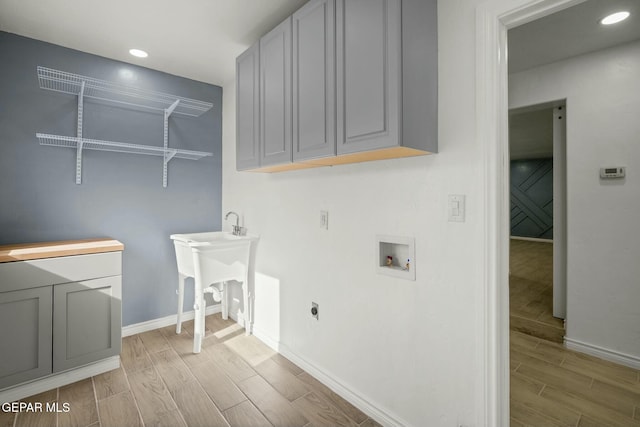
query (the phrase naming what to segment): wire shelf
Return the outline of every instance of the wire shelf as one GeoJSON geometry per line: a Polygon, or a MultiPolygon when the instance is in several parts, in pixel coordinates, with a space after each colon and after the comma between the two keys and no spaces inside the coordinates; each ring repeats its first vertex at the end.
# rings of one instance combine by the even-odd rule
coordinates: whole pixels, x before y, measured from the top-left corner
{"type": "Polygon", "coordinates": [[[170,148],[166,150],[162,147],[151,146],[119,142],[98,140],[38,133],[36,135],[41,145],[70,148],[77,149],[79,141],[82,141],[82,149],[116,152],[135,154],[150,155],[164,157],[165,152],[172,158],[179,158],[193,160],[197,160],[205,157],[212,156],[212,153],[170,148]]]}
{"type": "Polygon", "coordinates": [[[178,100],[178,104],[172,112],[178,114],[195,117],[199,116],[213,107],[212,103],[182,97],[160,92],[145,90],[133,87],[121,85],[90,77],[38,66],[37,71],[40,88],[79,96],[84,81],[84,97],[126,105],[133,107],[154,110],[165,110],[178,100]]]}

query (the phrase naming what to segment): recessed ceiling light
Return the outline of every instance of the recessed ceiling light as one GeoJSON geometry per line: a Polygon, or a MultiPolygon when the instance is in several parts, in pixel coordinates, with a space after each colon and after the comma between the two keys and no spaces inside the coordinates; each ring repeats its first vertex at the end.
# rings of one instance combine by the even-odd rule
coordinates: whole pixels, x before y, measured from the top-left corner
{"type": "Polygon", "coordinates": [[[142,50],[138,49],[130,49],[129,52],[132,55],[141,58],[146,58],[148,55],[148,53],[142,50]]]}
{"type": "Polygon", "coordinates": [[[609,15],[603,18],[600,22],[603,25],[609,25],[614,24],[620,22],[624,20],[630,16],[630,13],[627,11],[621,11],[609,15]]]}

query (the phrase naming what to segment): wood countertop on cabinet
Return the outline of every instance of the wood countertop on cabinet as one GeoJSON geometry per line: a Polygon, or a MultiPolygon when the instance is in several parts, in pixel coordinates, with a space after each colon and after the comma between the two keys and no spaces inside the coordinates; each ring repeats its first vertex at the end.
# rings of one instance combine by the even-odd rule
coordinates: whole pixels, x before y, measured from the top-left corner
{"type": "Polygon", "coordinates": [[[0,263],[40,259],[67,256],[120,251],[124,251],[124,245],[120,242],[116,240],[107,238],[62,241],[20,244],[0,245],[0,263]]]}

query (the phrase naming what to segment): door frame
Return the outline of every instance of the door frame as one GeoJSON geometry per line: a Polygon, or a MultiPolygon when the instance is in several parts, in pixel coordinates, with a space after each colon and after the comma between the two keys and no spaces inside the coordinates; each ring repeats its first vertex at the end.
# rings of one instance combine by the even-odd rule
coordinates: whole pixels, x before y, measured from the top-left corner
{"type": "Polygon", "coordinates": [[[507,30],[581,3],[586,0],[491,0],[479,5],[476,10],[476,138],[483,153],[483,196],[484,224],[483,293],[479,301],[476,341],[480,365],[477,395],[478,418],[477,425],[490,426],[509,426],[509,301],[508,283],[509,253],[509,172],[507,30]]]}

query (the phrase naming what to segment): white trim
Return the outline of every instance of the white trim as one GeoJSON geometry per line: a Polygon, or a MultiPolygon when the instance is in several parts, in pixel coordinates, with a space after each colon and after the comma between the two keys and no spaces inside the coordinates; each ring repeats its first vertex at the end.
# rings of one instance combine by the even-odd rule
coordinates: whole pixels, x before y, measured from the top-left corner
{"type": "Polygon", "coordinates": [[[278,340],[274,339],[254,324],[252,330],[252,334],[261,341],[268,346],[277,352],[280,352],[281,348],[280,342],[278,340]]]}
{"type": "Polygon", "coordinates": [[[120,367],[120,360],[119,356],[113,356],[106,359],[87,365],[67,371],[52,375],[26,383],[20,384],[4,390],[0,391],[0,402],[11,402],[49,390],[60,387],[116,369],[120,367]]]}
{"type": "MultiPolygon", "coordinates": [[[[122,337],[125,337],[161,328],[168,326],[177,324],[177,314],[160,318],[125,326],[122,329],[122,337]]],[[[205,314],[208,315],[221,312],[221,304],[217,304],[206,307],[205,314]]],[[[184,312],[182,317],[183,322],[194,319],[194,310],[188,312],[184,312]]]]}
{"type": "Polygon", "coordinates": [[[514,236],[510,236],[511,241],[512,240],[517,240],[528,241],[544,243],[553,243],[553,239],[536,238],[530,237],[514,236]]]}
{"type": "Polygon", "coordinates": [[[325,372],[320,368],[309,362],[295,353],[284,344],[280,343],[279,353],[283,355],[340,396],[352,404],[374,420],[383,425],[401,427],[410,425],[411,424],[401,419],[399,416],[390,414],[388,411],[381,410],[379,406],[372,403],[363,398],[360,394],[353,391],[325,372]]]}
{"type": "Polygon", "coordinates": [[[564,340],[565,345],[568,349],[583,353],[603,359],[638,370],[640,370],[640,358],[635,356],[587,343],[577,340],[565,337],[564,340]]]}
{"type": "Polygon", "coordinates": [[[580,3],[585,0],[490,0],[478,6],[476,13],[476,139],[484,156],[483,168],[484,182],[483,188],[484,214],[485,219],[484,230],[483,288],[477,305],[476,341],[478,368],[476,425],[481,426],[501,426],[509,424],[509,324],[508,259],[509,225],[508,128],[508,109],[507,30],[580,3]]]}

